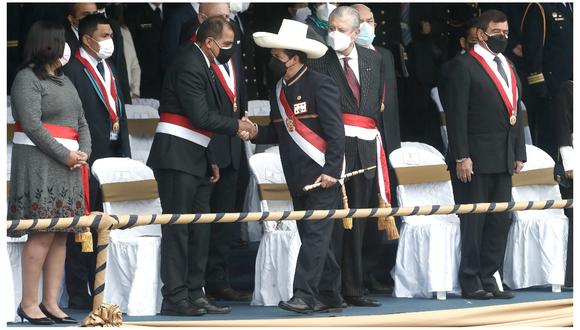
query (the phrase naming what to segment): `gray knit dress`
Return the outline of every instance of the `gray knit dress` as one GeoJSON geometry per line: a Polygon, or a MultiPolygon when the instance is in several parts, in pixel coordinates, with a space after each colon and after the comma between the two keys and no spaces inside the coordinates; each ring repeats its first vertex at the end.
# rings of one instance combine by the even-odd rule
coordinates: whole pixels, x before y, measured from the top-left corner
{"type": "MultiPolygon", "coordinates": [[[[17,144],[13,145],[9,195],[8,200],[8,219],[19,219],[65,217],[84,215],[84,195],[80,168],[70,171],[66,163],[70,151],[52,137],[42,124],[46,123],[73,128],[79,131],[79,145],[81,151],[90,154],[91,150],[90,132],[85,119],[81,101],[73,84],[65,75],[53,76],[44,80],[39,80],[29,67],[20,71],[15,78],[11,91],[12,114],[15,120],[20,123],[24,132],[36,146],[17,144]]],[[[84,231],[71,229],[67,230],[48,229],[43,231],[84,231]]],[[[24,233],[13,233],[9,236],[19,236],[24,233]]]]}

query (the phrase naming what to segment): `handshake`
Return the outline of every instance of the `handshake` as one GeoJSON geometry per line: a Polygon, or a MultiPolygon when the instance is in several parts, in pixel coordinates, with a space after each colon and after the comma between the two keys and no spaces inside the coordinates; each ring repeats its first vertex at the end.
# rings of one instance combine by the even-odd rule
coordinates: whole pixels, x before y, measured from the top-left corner
{"type": "Polygon", "coordinates": [[[255,138],[257,134],[257,126],[246,117],[243,117],[242,119],[238,121],[239,123],[238,133],[237,134],[239,138],[245,141],[251,140],[255,138]]]}

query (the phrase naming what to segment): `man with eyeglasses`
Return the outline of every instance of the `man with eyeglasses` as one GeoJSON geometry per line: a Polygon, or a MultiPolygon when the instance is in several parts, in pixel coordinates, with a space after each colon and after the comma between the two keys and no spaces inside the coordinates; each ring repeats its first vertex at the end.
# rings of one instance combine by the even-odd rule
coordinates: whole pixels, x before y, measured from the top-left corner
{"type": "MultiPolygon", "coordinates": [[[[449,91],[445,97],[446,121],[448,126],[449,146],[447,157],[456,204],[487,202],[506,202],[511,200],[512,175],[521,171],[526,158],[522,121],[520,115],[521,84],[512,63],[502,54],[506,49],[509,32],[507,18],[503,12],[496,10],[488,10],[479,17],[477,24],[477,44],[464,55],[457,56],[449,66],[450,70],[445,88],[449,91]]],[[[514,297],[510,291],[501,291],[493,275],[501,267],[504,257],[507,238],[512,220],[509,213],[470,214],[460,216],[461,236],[461,258],[459,277],[463,297],[470,299],[509,299],[514,297]]]]}

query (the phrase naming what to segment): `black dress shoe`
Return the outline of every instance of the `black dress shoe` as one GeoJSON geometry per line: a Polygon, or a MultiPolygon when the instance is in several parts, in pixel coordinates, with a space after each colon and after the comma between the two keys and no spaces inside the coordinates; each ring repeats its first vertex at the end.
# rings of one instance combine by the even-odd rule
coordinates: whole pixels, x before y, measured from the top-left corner
{"type": "Polygon", "coordinates": [[[480,289],[473,292],[467,292],[463,291],[462,293],[462,297],[466,299],[483,300],[487,300],[493,298],[493,294],[484,290],[480,289]]]}
{"type": "Polygon", "coordinates": [[[291,299],[285,302],[284,301],[280,301],[278,305],[279,308],[289,311],[305,314],[309,314],[314,312],[314,308],[310,307],[304,300],[298,297],[292,297],[291,299]]]}
{"type": "Polygon", "coordinates": [[[53,320],[55,323],[60,324],[75,324],[79,322],[73,318],[69,317],[71,316],[66,316],[61,318],[54,315],[48,311],[42,303],[39,306],[40,310],[49,318],[53,320]]]}
{"type": "Polygon", "coordinates": [[[344,297],[347,304],[352,306],[365,307],[378,307],[382,305],[381,303],[375,300],[361,296],[355,296],[351,297],[344,297]]]}
{"type": "Polygon", "coordinates": [[[171,302],[168,300],[164,299],[161,308],[160,315],[181,316],[199,316],[203,315],[207,313],[206,309],[194,306],[186,299],[180,301],[175,303],[171,302]]]}
{"type": "Polygon", "coordinates": [[[510,291],[503,291],[495,290],[490,292],[488,292],[492,294],[492,298],[495,299],[510,299],[514,298],[514,294],[510,291]]]}
{"type": "Polygon", "coordinates": [[[212,291],[208,292],[208,296],[212,296],[211,297],[216,300],[237,301],[248,301],[250,298],[250,294],[246,293],[242,293],[235,290],[231,288],[223,288],[225,289],[221,289],[214,291],[212,291]]]}
{"type": "Polygon", "coordinates": [[[27,315],[22,309],[20,305],[19,306],[17,310],[17,314],[20,318],[22,324],[23,323],[25,318],[30,324],[35,325],[52,325],[56,323],[51,319],[47,317],[37,318],[32,318],[27,315]]]}
{"type": "Polygon", "coordinates": [[[194,300],[190,300],[190,303],[195,307],[205,309],[208,314],[226,314],[231,312],[231,308],[228,306],[219,306],[212,303],[208,301],[209,300],[205,297],[201,297],[194,300]]]}

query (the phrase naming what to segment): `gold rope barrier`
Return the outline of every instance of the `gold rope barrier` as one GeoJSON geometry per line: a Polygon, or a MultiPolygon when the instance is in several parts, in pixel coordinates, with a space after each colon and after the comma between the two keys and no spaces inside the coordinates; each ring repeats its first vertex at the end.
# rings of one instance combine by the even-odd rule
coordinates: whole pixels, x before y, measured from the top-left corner
{"type": "Polygon", "coordinates": [[[359,209],[318,210],[296,211],[264,212],[206,214],[172,214],[150,215],[110,215],[94,212],[87,216],[81,216],[66,218],[6,220],[7,231],[31,231],[50,228],[61,229],[77,227],[84,228],[89,227],[98,231],[97,246],[97,257],[94,288],[93,309],[89,315],[83,320],[82,325],[87,326],[118,326],[122,324],[121,313],[117,306],[103,303],[104,296],[107,252],[110,236],[110,231],[114,229],[125,229],[143,225],[156,224],[171,225],[175,224],[204,223],[224,223],[262,221],[299,220],[311,220],[380,217],[443,214],[491,213],[497,212],[569,208],[573,207],[573,199],[565,200],[532,201],[526,202],[482,203],[454,205],[433,205],[409,207],[394,207],[359,209]]]}

